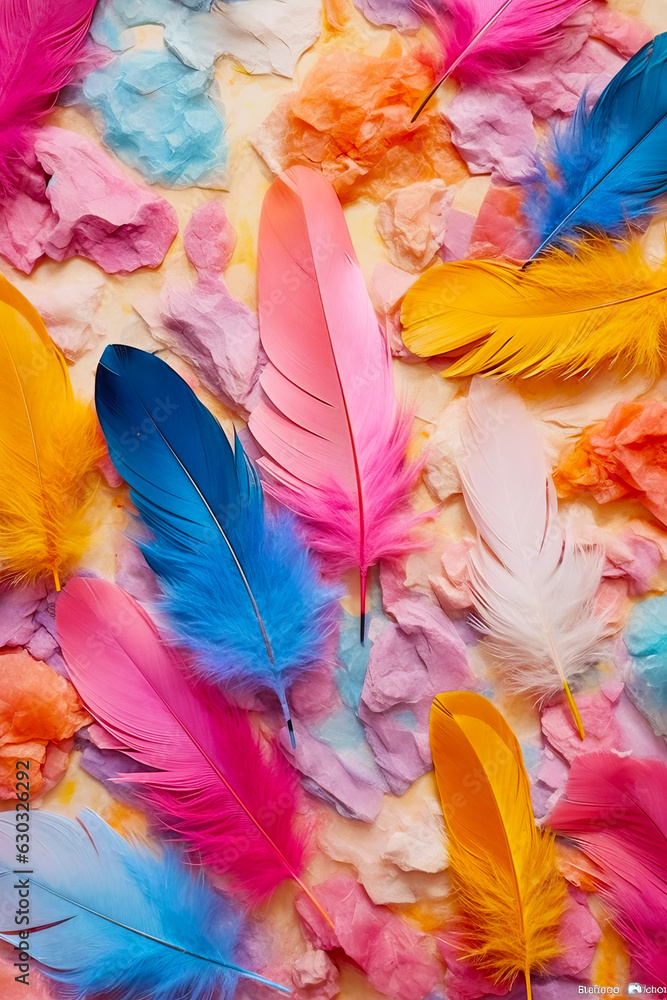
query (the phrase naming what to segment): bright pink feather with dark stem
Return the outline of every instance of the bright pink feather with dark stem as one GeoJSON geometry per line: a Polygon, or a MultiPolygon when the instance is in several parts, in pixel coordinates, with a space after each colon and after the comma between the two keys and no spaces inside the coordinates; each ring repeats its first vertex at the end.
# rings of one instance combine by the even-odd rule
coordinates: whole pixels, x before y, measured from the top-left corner
{"type": "Polygon", "coordinates": [[[296,831],[294,821],[299,777],[274,746],[253,731],[247,716],[230,705],[217,690],[186,677],[186,668],[178,653],[163,642],[152,622],[137,602],[116,585],[97,579],[73,579],[58,598],[56,616],[58,633],[69,674],[86,707],[128,756],[155,771],[121,774],[117,780],[132,784],[140,801],[149,807],[163,832],[184,843],[194,859],[230,876],[250,902],[264,901],[285,878],[292,878],[313,898],[300,879],[305,853],[304,832],[296,831]]]}
{"type": "Polygon", "coordinates": [[[337,575],[357,566],[361,583],[362,631],[367,571],[382,558],[395,557],[415,546],[409,533],[417,519],[410,508],[409,495],[417,470],[405,457],[412,420],[397,405],[390,354],[368,295],[338,198],[331,184],[316,170],[294,166],[275,179],[265,198],[260,222],[259,263],[260,334],[269,362],[261,378],[264,397],[252,413],[249,426],[263,453],[258,465],[270,476],[266,487],[302,519],[310,546],[322,555],[325,570],[337,575]]]}
{"type": "Polygon", "coordinates": [[[69,83],[82,51],[95,6],[95,0],[3,0],[0,4],[0,198],[11,196],[17,189],[22,168],[30,152],[30,130],[54,105],[60,90],[69,83]]]}
{"type": "Polygon", "coordinates": [[[667,767],[662,761],[621,758],[610,752],[599,752],[578,757],[574,760],[563,797],[557,803],[547,822],[556,833],[572,840],[599,868],[600,890],[613,912],[615,925],[627,943],[631,954],[647,981],[654,985],[667,986],[667,767]]]}
{"type": "Polygon", "coordinates": [[[560,24],[589,0],[411,0],[412,7],[435,31],[439,38],[443,53],[442,71],[436,84],[424,99],[413,116],[414,121],[445,80],[452,76],[466,83],[485,84],[492,78],[522,65],[557,39],[560,24]]]}

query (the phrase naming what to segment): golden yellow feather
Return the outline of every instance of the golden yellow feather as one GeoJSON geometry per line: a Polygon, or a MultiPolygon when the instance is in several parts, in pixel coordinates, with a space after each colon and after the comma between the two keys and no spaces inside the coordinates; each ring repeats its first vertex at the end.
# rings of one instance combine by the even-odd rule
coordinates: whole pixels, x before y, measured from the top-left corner
{"type": "Polygon", "coordinates": [[[0,493],[0,582],[30,582],[51,577],[59,590],[61,580],[76,566],[88,544],[92,530],[90,508],[98,481],[96,466],[105,451],[92,409],[74,399],[64,357],[52,342],[38,313],[8,281],[0,277],[0,466],[4,477],[0,493]]]}
{"type": "Polygon", "coordinates": [[[482,695],[466,692],[440,694],[434,699],[430,719],[430,741],[437,783],[446,824],[452,881],[462,918],[464,955],[495,983],[511,986],[519,973],[524,973],[530,998],[530,973],[544,971],[547,962],[559,954],[558,925],[567,903],[566,883],[558,871],[553,834],[535,827],[528,779],[517,739],[499,712],[482,695]]]}
{"type": "Polygon", "coordinates": [[[409,349],[420,356],[457,355],[458,359],[443,373],[448,377],[484,374],[527,377],[553,371],[568,376],[584,374],[604,362],[626,373],[637,367],[656,375],[664,368],[667,349],[667,259],[652,267],[636,240],[621,244],[600,238],[576,244],[576,257],[566,249],[553,248],[524,270],[498,262],[464,261],[437,266],[424,273],[408,291],[402,305],[403,340],[409,349]]]}

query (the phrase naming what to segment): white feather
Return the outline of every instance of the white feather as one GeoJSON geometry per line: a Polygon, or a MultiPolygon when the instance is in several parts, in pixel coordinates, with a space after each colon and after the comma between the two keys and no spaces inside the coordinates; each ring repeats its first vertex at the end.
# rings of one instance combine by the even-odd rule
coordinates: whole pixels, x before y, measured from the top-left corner
{"type": "Polygon", "coordinates": [[[599,547],[578,545],[559,519],[555,488],[547,469],[541,439],[521,397],[510,388],[486,379],[474,378],[471,385],[463,434],[464,454],[459,464],[465,502],[479,534],[477,543],[470,553],[469,568],[476,610],[488,635],[488,644],[500,664],[508,689],[531,696],[538,703],[564,688],[582,736],[583,731],[568,687],[599,659],[606,628],[593,606],[605,556],[599,547]]]}

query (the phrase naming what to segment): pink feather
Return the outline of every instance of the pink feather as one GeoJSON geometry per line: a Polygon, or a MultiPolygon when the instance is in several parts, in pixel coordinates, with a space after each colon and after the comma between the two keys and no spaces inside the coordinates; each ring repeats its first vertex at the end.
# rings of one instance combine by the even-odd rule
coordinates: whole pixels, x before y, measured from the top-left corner
{"type": "Polygon", "coordinates": [[[260,380],[265,396],[252,413],[249,426],[264,455],[258,464],[270,475],[269,489],[304,520],[309,545],[325,557],[330,571],[337,574],[358,566],[360,572],[362,616],[368,570],[382,558],[393,557],[414,547],[408,535],[416,519],[409,506],[409,492],[417,470],[404,459],[412,420],[398,408],[387,344],[371,305],[339,202],[331,184],[317,171],[295,166],[275,179],[265,198],[260,222],[259,264],[260,334],[269,362],[260,380]]]}
{"type": "Polygon", "coordinates": [[[439,35],[445,55],[442,74],[413,117],[413,122],[445,80],[452,76],[466,83],[485,83],[490,79],[524,64],[558,38],[558,29],[564,20],[589,0],[412,0],[413,8],[439,35]]]}
{"type": "Polygon", "coordinates": [[[195,859],[229,875],[250,902],[264,901],[285,878],[292,878],[313,898],[299,878],[304,862],[304,837],[293,829],[298,781],[295,772],[274,747],[253,732],[246,716],[228,704],[215,689],[186,680],[185,667],[177,652],[164,644],[150,618],[135,600],[117,586],[99,579],[73,579],[58,598],[56,619],[58,634],[70,676],[89,712],[129,757],[156,771],[123,774],[117,779],[133,785],[141,801],[150,807],[162,831],[184,843],[195,859]]]}
{"type": "Polygon", "coordinates": [[[16,192],[22,167],[30,151],[30,129],[43,116],[51,110],[61,89],[70,81],[88,31],[95,6],[95,0],[0,0],[0,197],[6,198],[16,192]]]}
{"type": "Polygon", "coordinates": [[[631,954],[649,983],[667,987],[667,767],[662,761],[621,758],[609,751],[580,756],[574,760],[563,797],[556,805],[547,822],[556,833],[571,839],[599,868],[600,890],[615,915],[616,927],[628,944],[631,954]]]}

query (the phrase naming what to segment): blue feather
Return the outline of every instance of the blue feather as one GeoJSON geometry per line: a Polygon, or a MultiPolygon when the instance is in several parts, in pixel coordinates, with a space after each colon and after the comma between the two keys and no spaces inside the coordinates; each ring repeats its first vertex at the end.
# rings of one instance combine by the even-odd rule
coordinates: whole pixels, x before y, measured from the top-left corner
{"type": "Polygon", "coordinates": [[[29,878],[29,940],[28,951],[52,979],[68,984],[72,1000],[82,1000],[89,995],[118,990],[124,1000],[184,1000],[224,1000],[233,996],[239,976],[257,980],[288,994],[290,990],[239,967],[233,959],[239,936],[239,920],[226,899],[215,892],[171,851],[159,857],[143,846],[128,843],[95,814],[86,810],[78,821],[41,811],[31,812],[29,874],[15,875],[16,827],[14,816],[0,818],[0,912],[4,915],[0,937],[20,948],[25,946],[13,917],[19,901],[16,878],[29,878]]]}
{"type": "Polygon", "coordinates": [[[130,487],[131,497],[153,539],[142,547],[148,563],[160,578],[165,596],[165,607],[176,635],[194,652],[200,673],[230,689],[241,684],[252,689],[270,687],[278,694],[294,740],[285,693],[294,679],[320,660],[337,611],[334,593],[320,585],[315,566],[298,535],[290,512],[265,512],[262,487],[236,436],[232,447],[220,425],[178,374],[159,358],[134,348],[113,345],[106,348],[97,371],[96,390],[97,411],[113,463],[130,487]]]}
{"type": "Polygon", "coordinates": [[[654,201],[667,191],[667,39],[666,33],[658,36],[635,54],[610,82],[592,108],[588,110],[586,95],[582,97],[572,119],[554,133],[552,161],[556,176],[552,177],[543,170],[543,179],[529,190],[524,210],[541,242],[531,260],[549,245],[585,231],[622,235],[631,221],[646,219],[654,210],[654,201]]]}

